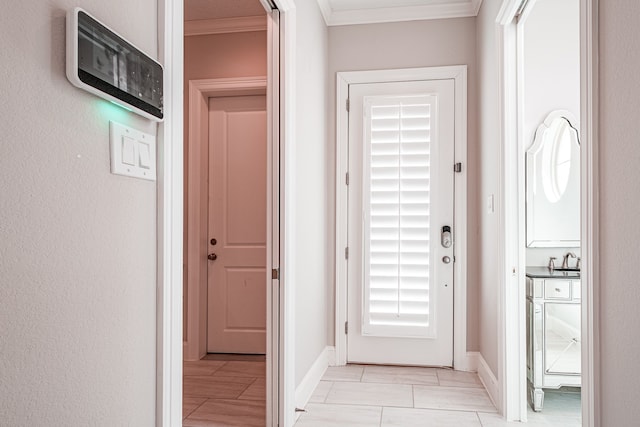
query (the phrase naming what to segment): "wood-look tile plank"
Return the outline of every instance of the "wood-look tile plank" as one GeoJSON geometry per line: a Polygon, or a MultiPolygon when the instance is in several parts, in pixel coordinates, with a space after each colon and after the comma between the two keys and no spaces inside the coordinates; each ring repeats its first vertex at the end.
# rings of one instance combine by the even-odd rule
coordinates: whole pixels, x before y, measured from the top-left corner
{"type": "Polygon", "coordinates": [[[183,413],[183,419],[189,415],[203,403],[208,399],[204,397],[200,398],[201,397],[183,397],[182,411],[183,413]]]}
{"type": "Polygon", "coordinates": [[[251,400],[266,401],[266,378],[258,378],[237,398],[240,400],[251,400]]]}
{"type": "Polygon", "coordinates": [[[432,368],[410,367],[390,366],[365,366],[362,378],[362,382],[397,384],[411,384],[434,385],[438,385],[438,378],[436,373],[436,369],[432,368]]]}
{"type": "Polygon", "coordinates": [[[266,376],[265,362],[241,361],[230,361],[227,362],[213,374],[214,376],[235,377],[252,377],[254,378],[266,376]]]}
{"type": "Polygon", "coordinates": [[[454,387],[467,387],[484,388],[484,387],[477,374],[473,372],[456,371],[448,369],[438,369],[437,372],[438,379],[441,386],[454,387]]]}
{"type": "Polygon", "coordinates": [[[496,409],[490,399],[486,391],[482,388],[447,387],[441,386],[417,386],[413,386],[414,394],[414,408],[436,409],[469,411],[484,412],[496,412],[496,409]]]}
{"type": "Polygon", "coordinates": [[[199,407],[182,422],[184,427],[218,426],[264,427],[266,423],[266,410],[265,403],[260,401],[246,401],[215,399],[209,399],[199,407]]]}
{"type": "Polygon", "coordinates": [[[203,397],[221,399],[235,399],[241,395],[251,384],[256,378],[236,377],[197,376],[185,376],[183,380],[183,395],[186,397],[203,397]]]}
{"type": "Polygon", "coordinates": [[[379,427],[382,407],[370,406],[346,405],[320,404],[309,403],[305,409],[307,411],[302,413],[294,427],[379,427]]]}
{"type": "Polygon", "coordinates": [[[358,382],[361,380],[364,370],[364,366],[360,365],[348,365],[344,366],[334,366],[328,367],[324,374],[322,378],[323,381],[349,381],[358,382]]]}
{"type": "Polygon", "coordinates": [[[413,407],[412,385],[396,384],[362,383],[358,382],[335,382],[328,394],[325,402],[329,404],[341,404],[360,405],[383,406],[413,407]]]}
{"type": "Polygon", "coordinates": [[[183,376],[202,376],[211,375],[227,363],[223,361],[214,361],[200,360],[202,361],[188,362],[184,362],[183,367],[183,376]]]}
{"type": "Polygon", "coordinates": [[[450,411],[423,409],[404,408],[395,408],[383,407],[381,427],[482,427],[476,412],[456,411],[450,411]]]}
{"type": "Polygon", "coordinates": [[[330,390],[333,385],[333,382],[327,381],[320,381],[318,385],[314,391],[309,401],[313,403],[321,403],[325,402],[325,400],[330,390]]]}

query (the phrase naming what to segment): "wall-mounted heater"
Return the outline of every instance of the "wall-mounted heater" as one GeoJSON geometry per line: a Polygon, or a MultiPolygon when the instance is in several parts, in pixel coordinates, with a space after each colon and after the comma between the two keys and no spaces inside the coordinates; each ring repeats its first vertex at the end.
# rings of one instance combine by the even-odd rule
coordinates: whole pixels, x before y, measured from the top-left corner
{"type": "Polygon", "coordinates": [[[67,20],[67,77],[73,85],[113,102],[148,119],[162,122],[163,116],[163,69],[160,64],[80,8],[75,8],[69,12],[67,20]]]}

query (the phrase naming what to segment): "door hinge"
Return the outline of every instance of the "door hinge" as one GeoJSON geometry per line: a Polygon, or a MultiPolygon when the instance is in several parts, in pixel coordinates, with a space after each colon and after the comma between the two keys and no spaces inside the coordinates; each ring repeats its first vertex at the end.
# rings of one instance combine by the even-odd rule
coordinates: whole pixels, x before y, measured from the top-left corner
{"type": "Polygon", "coordinates": [[[277,269],[272,269],[272,279],[274,280],[278,280],[280,279],[279,268],[275,268],[277,269]]]}
{"type": "Polygon", "coordinates": [[[345,322],[345,334],[348,334],[348,322],[349,321],[345,322]]]}
{"type": "Polygon", "coordinates": [[[347,246],[345,249],[345,259],[347,259],[348,261],[349,255],[349,249],[347,246]]]}
{"type": "Polygon", "coordinates": [[[349,185],[349,172],[347,172],[346,175],[345,181],[347,186],[349,185]]]}
{"type": "Polygon", "coordinates": [[[454,172],[458,173],[462,172],[462,163],[459,162],[454,164],[454,172]]]}
{"type": "Polygon", "coordinates": [[[346,111],[349,112],[350,110],[350,100],[348,97],[346,100],[346,111]]]}

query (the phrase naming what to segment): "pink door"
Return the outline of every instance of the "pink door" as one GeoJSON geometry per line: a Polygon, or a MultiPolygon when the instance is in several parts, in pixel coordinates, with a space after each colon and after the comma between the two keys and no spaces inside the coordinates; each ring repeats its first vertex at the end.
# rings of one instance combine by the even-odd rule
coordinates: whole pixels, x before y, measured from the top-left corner
{"type": "Polygon", "coordinates": [[[266,346],[266,208],[267,123],[265,96],[237,96],[231,97],[209,98],[209,199],[208,324],[207,349],[208,353],[241,353],[264,354],[266,346]]]}

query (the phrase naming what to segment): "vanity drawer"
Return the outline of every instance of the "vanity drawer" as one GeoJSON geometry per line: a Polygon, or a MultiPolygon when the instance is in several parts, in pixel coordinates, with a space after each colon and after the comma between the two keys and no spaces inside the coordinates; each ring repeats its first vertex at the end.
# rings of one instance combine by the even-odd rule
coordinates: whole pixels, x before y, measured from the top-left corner
{"type": "Polygon", "coordinates": [[[545,280],[544,287],[544,291],[545,299],[566,300],[571,300],[571,281],[567,280],[545,280]]]}

